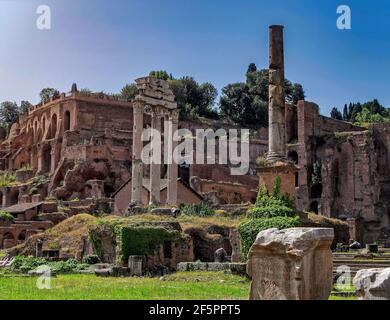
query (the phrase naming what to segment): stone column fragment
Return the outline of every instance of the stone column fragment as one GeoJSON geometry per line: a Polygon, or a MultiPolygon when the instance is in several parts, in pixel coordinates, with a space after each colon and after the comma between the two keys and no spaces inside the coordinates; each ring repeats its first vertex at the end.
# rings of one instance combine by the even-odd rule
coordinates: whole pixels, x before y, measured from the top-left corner
{"type": "Polygon", "coordinates": [[[161,113],[158,107],[151,111],[151,118],[152,140],[152,154],[150,168],[150,204],[155,205],[161,204],[160,203],[161,175],[161,140],[161,113]],[[158,140],[160,143],[157,143],[158,140]]]}
{"type": "Polygon", "coordinates": [[[168,137],[168,150],[169,154],[168,161],[168,172],[167,195],[167,205],[177,205],[177,195],[178,189],[177,185],[178,175],[178,165],[175,160],[174,153],[177,146],[178,145],[177,136],[179,114],[179,110],[172,110],[169,117],[169,122],[170,122],[168,126],[169,130],[168,137]]]}
{"type": "Polygon", "coordinates": [[[134,103],[133,109],[134,115],[132,147],[133,148],[132,163],[132,202],[137,204],[141,204],[141,195],[143,176],[142,150],[143,148],[142,137],[144,112],[142,104],[138,103],[134,103]]]}
{"type": "Polygon", "coordinates": [[[270,43],[269,54],[269,150],[267,158],[268,162],[274,162],[286,159],[286,141],[285,118],[285,92],[284,83],[285,79],[284,74],[284,59],[283,26],[279,26],[271,26],[269,30],[270,43]]]}
{"type": "Polygon", "coordinates": [[[334,236],[334,229],[318,228],[293,228],[285,230],[272,229],[260,232],[250,251],[247,267],[248,274],[252,277],[252,281],[250,297],[251,300],[328,300],[333,284],[333,268],[331,246],[334,236]]]}

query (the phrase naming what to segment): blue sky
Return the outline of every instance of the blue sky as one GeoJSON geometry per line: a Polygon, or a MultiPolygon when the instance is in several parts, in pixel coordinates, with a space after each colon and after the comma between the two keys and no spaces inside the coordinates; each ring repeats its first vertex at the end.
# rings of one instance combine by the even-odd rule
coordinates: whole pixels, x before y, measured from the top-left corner
{"type": "Polygon", "coordinates": [[[228,83],[242,81],[248,64],[253,61],[260,67],[268,67],[268,25],[273,24],[285,24],[286,75],[291,81],[303,83],[308,100],[319,104],[323,113],[328,114],[332,106],[342,107],[348,101],[364,101],[376,98],[390,108],[390,20],[390,2],[386,0],[367,1],[355,0],[325,0],[321,1],[305,0],[141,0],[0,0],[0,101],[27,99],[36,104],[39,90],[48,86],[57,88],[61,91],[69,91],[72,83],[76,81],[80,89],[84,87],[97,91],[118,92],[123,85],[156,69],[164,69],[177,76],[192,75],[200,82],[212,82],[219,90],[228,83]],[[50,5],[52,12],[52,30],[42,32],[36,28],[36,7],[42,4],[50,5]],[[347,3],[352,9],[352,30],[341,31],[336,28],[336,7],[347,3]]]}

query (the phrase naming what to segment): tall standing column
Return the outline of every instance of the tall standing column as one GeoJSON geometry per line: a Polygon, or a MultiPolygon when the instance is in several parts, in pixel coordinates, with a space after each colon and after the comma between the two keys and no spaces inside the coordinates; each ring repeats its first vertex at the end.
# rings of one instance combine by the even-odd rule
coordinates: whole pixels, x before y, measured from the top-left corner
{"type": "Polygon", "coordinates": [[[167,197],[167,203],[170,205],[177,205],[177,194],[178,186],[177,188],[178,172],[178,165],[174,157],[174,152],[178,144],[177,137],[178,124],[179,114],[179,110],[172,110],[169,119],[169,123],[168,146],[169,144],[168,150],[169,154],[168,161],[168,174],[167,197]]]}
{"type": "Polygon", "coordinates": [[[270,42],[269,61],[270,59],[269,74],[269,150],[267,158],[268,162],[274,162],[286,159],[286,145],[285,122],[285,94],[284,83],[285,79],[284,74],[284,61],[283,26],[275,25],[270,27],[269,32],[270,42]]]}
{"type": "Polygon", "coordinates": [[[161,174],[161,161],[162,163],[161,154],[161,113],[158,107],[152,110],[151,115],[152,141],[152,152],[150,168],[150,204],[156,205],[160,204],[161,174]]]}
{"type": "Polygon", "coordinates": [[[136,102],[133,107],[133,132],[132,147],[133,151],[132,160],[132,202],[137,204],[141,204],[141,195],[143,175],[142,151],[143,147],[142,139],[143,125],[143,116],[144,112],[142,103],[136,102]]]}

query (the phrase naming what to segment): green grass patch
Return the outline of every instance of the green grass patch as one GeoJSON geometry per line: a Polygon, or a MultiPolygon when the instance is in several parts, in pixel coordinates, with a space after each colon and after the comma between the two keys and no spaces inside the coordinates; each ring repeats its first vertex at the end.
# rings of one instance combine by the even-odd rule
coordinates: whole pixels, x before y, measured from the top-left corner
{"type": "Polygon", "coordinates": [[[244,300],[248,299],[250,283],[247,279],[227,273],[216,273],[206,272],[202,273],[190,272],[185,273],[179,273],[163,277],[161,281],[159,278],[99,278],[93,275],[62,275],[51,280],[51,290],[39,290],[36,285],[37,278],[23,277],[16,277],[10,278],[0,277],[0,300],[15,300],[19,299],[26,300],[165,300],[244,300]]]}
{"type": "MultiPolygon", "coordinates": [[[[100,278],[93,275],[60,275],[56,278],[51,278],[51,289],[41,290],[37,288],[37,277],[7,276],[0,275],[0,300],[249,300],[250,281],[246,278],[223,272],[179,272],[159,278],[100,278]]],[[[357,297],[341,297],[332,295],[329,300],[357,300],[357,297]]]]}

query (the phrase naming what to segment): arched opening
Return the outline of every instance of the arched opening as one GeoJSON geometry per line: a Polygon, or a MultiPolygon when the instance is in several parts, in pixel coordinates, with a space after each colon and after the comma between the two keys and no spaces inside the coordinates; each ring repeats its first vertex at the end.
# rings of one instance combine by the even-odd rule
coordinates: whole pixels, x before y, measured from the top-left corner
{"type": "Polygon", "coordinates": [[[288,154],[288,158],[292,163],[297,164],[298,164],[299,160],[299,157],[297,152],[295,151],[290,151],[288,154]]]}
{"type": "Polygon", "coordinates": [[[34,143],[37,143],[38,141],[38,123],[36,120],[34,123],[33,135],[34,137],[33,141],[34,139],[34,143]]]}
{"type": "Polygon", "coordinates": [[[46,119],[44,115],[42,118],[42,129],[43,135],[45,133],[46,125],[46,119]]]}
{"type": "Polygon", "coordinates": [[[4,207],[3,206],[3,194],[0,190],[0,208],[4,207]]]}
{"type": "Polygon", "coordinates": [[[314,185],[311,188],[311,198],[313,199],[317,199],[322,197],[322,191],[323,189],[322,184],[319,183],[314,185]]]}
{"type": "Polygon", "coordinates": [[[54,139],[56,135],[57,129],[57,116],[55,113],[52,117],[50,128],[49,127],[48,139],[54,139]]]}
{"type": "Polygon", "coordinates": [[[111,198],[112,194],[116,193],[115,192],[115,190],[112,185],[106,184],[104,184],[104,191],[105,195],[107,198],[111,198]]]}
{"type": "Polygon", "coordinates": [[[11,190],[9,202],[11,206],[14,205],[18,204],[19,200],[19,191],[20,190],[16,189],[12,191],[11,190]]]}
{"type": "Polygon", "coordinates": [[[21,243],[25,241],[26,239],[26,231],[22,231],[19,235],[18,238],[18,242],[21,243]]]}
{"type": "Polygon", "coordinates": [[[70,112],[68,111],[67,110],[64,114],[64,131],[69,131],[70,129],[70,120],[71,122],[70,112]]]}
{"type": "Polygon", "coordinates": [[[46,145],[43,147],[42,156],[42,173],[46,173],[50,172],[51,168],[51,147],[50,145],[46,145]]]}
{"type": "Polygon", "coordinates": [[[181,180],[185,183],[189,185],[190,183],[190,165],[188,164],[185,161],[179,164],[179,176],[181,180]]]}
{"type": "Polygon", "coordinates": [[[318,201],[313,201],[310,205],[309,211],[316,214],[319,214],[319,205],[318,201]]]}
{"type": "Polygon", "coordinates": [[[37,142],[38,142],[42,141],[43,137],[43,132],[41,128],[40,128],[37,133],[37,142]]]}

